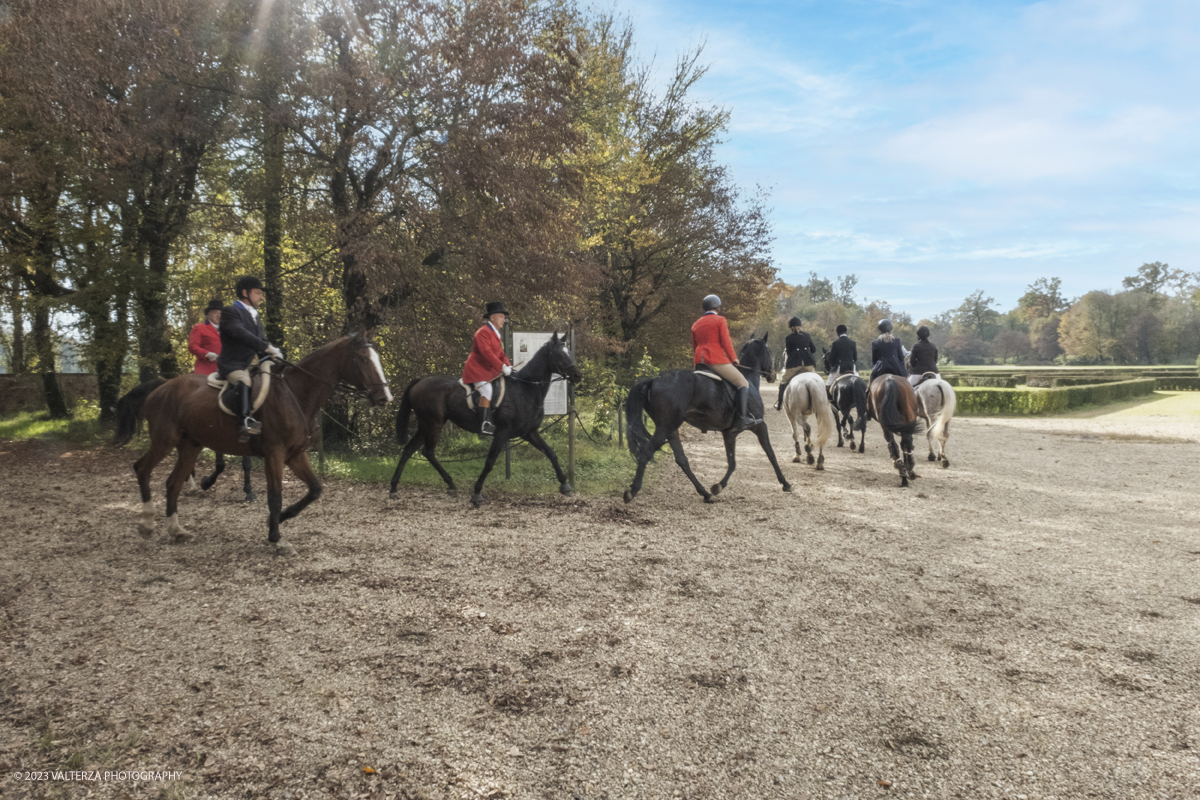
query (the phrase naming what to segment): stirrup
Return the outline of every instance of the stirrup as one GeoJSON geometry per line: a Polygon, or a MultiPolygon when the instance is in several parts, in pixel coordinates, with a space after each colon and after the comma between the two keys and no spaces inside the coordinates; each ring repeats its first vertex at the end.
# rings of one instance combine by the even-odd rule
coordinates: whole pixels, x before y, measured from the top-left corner
{"type": "Polygon", "coordinates": [[[490,419],[486,419],[481,424],[480,434],[489,436],[494,435],[496,428],[494,423],[490,419]]]}

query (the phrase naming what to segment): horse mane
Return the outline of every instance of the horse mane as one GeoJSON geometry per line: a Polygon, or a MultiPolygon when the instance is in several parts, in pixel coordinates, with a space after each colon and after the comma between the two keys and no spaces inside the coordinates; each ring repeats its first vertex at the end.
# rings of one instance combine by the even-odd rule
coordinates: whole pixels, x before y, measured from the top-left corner
{"type": "Polygon", "coordinates": [[[548,369],[549,351],[550,345],[561,345],[561,341],[552,338],[539,348],[525,365],[516,372],[516,376],[523,380],[530,380],[534,375],[543,376],[548,369]]]}

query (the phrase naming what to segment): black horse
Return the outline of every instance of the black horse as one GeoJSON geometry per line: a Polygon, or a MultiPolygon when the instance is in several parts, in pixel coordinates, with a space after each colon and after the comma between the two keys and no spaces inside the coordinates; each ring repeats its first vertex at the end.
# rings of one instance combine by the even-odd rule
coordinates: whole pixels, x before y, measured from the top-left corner
{"type": "MultiPolygon", "coordinates": [[[[540,435],[539,427],[544,417],[544,402],[554,375],[562,375],[575,384],[582,377],[565,345],[565,338],[555,334],[522,368],[505,379],[504,395],[499,405],[493,400],[495,430],[483,469],[474,486],[472,501],[477,507],[483,503],[481,489],[498,456],[513,438],[523,438],[546,456],[552,464],[563,495],[569,496],[573,490],[553,451],[540,435]]],[[[453,479],[434,456],[443,426],[449,421],[470,432],[480,433],[481,420],[476,410],[468,407],[466,391],[455,376],[439,375],[419,378],[412,381],[402,395],[396,419],[397,438],[403,450],[391,482],[391,496],[396,497],[398,483],[406,464],[419,447],[423,455],[442,477],[452,494],[458,491],[453,479]],[[411,440],[407,434],[410,416],[415,413],[419,425],[411,440]]]]}
{"type": "MultiPolygon", "coordinates": [[[[867,383],[855,374],[841,375],[828,390],[834,411],[838,436],[838,447],[844,447],[843,428],[850,443],[851,450],[861,452],[865,451],[865,431],[869,416],[867,412],[867,383]],[[854,430],[860,431],[860,441],[856,447],[854,436],[854,430]]],[[[827,374],[831,368],[828,349],[822,348],[824,355],[824,366],[827,374]]]]}
{"type": "MultiPolygon", "coordinates": [[[[739,430],[734,429],[736,411],[732,393],[725,382],[700,375],[688,370],[675,370],[656,377],[639,381],[630,391],[626,404],[629,447],[637,462],[637,471],[632,484],[624,495],[625,502],[631,502],[641,489],[646,465],[665,442],[670,444],[677,463],[705,501],[711,503],[726,485],[735,468],[735,445],[739,430]],[[700,430],[722,430],[726,452],[728,469],[723,478],[707,491],[694,476],[682,447],[678,431],[685,421],[700,430]],[[648,413],[656,427],[652,437],[643,422],[643,412],[648,413]]],[[[743,346],[739,354],[740,368],[755,389],[750,394],[749,411],[752,417],[762,420],[764,407],[758,391],[761,376],[773,383],[775,378],[770,350],[765,336],[761,339],[753,338],[743,346]]],[[[770,442],[765,420],[751,427],[768,458],[785,493],[793,490],[780,469],[770,442]]]]}
{"type": "MultiPolygon", "coordinates": [[[[246,502],[254,502],[257,498],[256,493],[252,490],[251,481],[252,460],[250,456],[242,456],[241,461],[243,473],[243,490],[246,502]]],[[[226,466],[224,453],[216,452],[215,468],[212,474],[202,478],[198,487],[203,491],[210,489],[224,471],[226,466]]]]}

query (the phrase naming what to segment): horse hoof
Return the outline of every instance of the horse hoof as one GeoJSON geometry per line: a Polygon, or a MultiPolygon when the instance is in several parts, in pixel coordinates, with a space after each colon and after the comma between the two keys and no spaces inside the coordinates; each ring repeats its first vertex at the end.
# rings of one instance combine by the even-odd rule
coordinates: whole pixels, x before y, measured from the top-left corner
{"type": "Polygon", "coordinates": [[[280,541],[273,544],[276,555],[287,557],[293,557],[297,555],[297,551],[289,542],[280,541]]]}
{"type": "Polygon", "coordinates": [[[458,493],[457,487],[452,486],[447,489],[447,493],[452,497],[457,497],[458,493]]]}
{"type": "Polygon", "coordinates": [[[948,459],[943,459],[941,465],[943,469],[948,468],[950,464],[949,463],[948,459]]]}
{"type": "Polygon", "coordinates": [[[796,455],[793,459],[793,463],[800,463],[801,459],[800,455],[796,455]]]}
{"type": "Polygon", "coordinates": [[[843,442],[839,442],[836,446],[840,448],[844,447],[844,443],[843,442]]]}
{"type": "Polygon", "coordinates": [[[901,488],[904,488],[909,486],[908,480],[907,478],[902,476],[901,488]]]}
{"type": "Polygon", "coordinates": [[[857,446],[856,444],[852,442],[850,446],[851,451],[853,452],[857,452],[857,446]]]}
{"type": "Polygon", "coordinates": [[[202,478],[199,485],[202,491],[206,491],[211,488],[214,482],[208,476],[202,478]]]}
{"type": "Polygon", "coordinates": [[[623,499],[625,503],[629,503],[633,501],[635,495],[628,489],[626,489],[623,495],[623,499]]]}
{"type": "Polygon", "coordinates": [[[723,488],[720,483],[714,483],[710,489],[711,495],[715,497],[720,494],[723,488]]]}
{"type": "Polygon", "coordinates": [[[816,466],[816,470],[819,471],[824,471],[824,466],[823,462],[818,462],[816,466]]]}
{"type": "Polygon", "coordinates": [[[171,544],[185,544],[191,542],[194,538],[192,534],[191,534],[181,529],[172,533],[171,538],[171,544]]]}
{"type": "Polygon", "coordinates": [[[717,498],[713,495],[704,495],[704,502],[707,504],[714,504],[718,502],[717,498]]]}
{"type": "Polygon", "coordinates": [[[397,494],[399,493],[394,490],[392,490],[389,494],[389,498],[390,500],[394,500],[398,499],[399,495],[397,494]]]}
{"type": "Polygon", "coordinates": [[[808,454],[806,459],[808,465],[811,465],[815,463],[815,461],[814,457],[810,454],[808,454]]]}
{"type": "Polygon", "coordinates": [[[934,453],[930,452],[927,460],[932,462],[937,460],[937,456],[934,453]]]}
{"type": "Polygon", "coordinates": [[[564,482],[560,487],[560,493],[565,496],[571,496],[573,493],[573,487],[568,483],[564,482]]]}
{"type": "Polygon", "coordinates": [[[257,495],[252,491],[248,491],[245,496],[245,502],[249,503],[257,501],[257,495]]]}
{"type": "Polygon", "coordinates": [[[471,501],[473,505],[477,508],[481,506],[484,502],[484,499],[481,493],[477,493],[472,496],[471,501]]]}
{"type": "Polygon", "coordinates": [[[137,527],[138,534],[144,539],[149,540],[154,534],[154,527],[147,527],[140,524],[137,527]]]}
{"type": "Polygon", "coordinates": [[[793,493],[793,486],[790,484],[784,484],[782,487],[782,491],[786,493],[793,493]]]}

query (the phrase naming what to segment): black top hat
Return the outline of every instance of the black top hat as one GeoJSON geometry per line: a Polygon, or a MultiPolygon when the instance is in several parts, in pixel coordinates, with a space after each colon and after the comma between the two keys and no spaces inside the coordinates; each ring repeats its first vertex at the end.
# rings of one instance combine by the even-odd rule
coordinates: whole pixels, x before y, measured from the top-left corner
{"type": "Polygon", "coordinates": [[[508,317],[509,315],[504,306],[503,302],[496,301],[498,302],[491,302],[487,303],[484,318],[489,318],[492,314],[501,313],[508,317]]]}
{"type": "Polygon", "coordinates": [[[204,312],[205,316],[212,311],[222,311],[224,307],[223,301],[216,299],[210,301],[204,312]]]}

